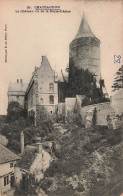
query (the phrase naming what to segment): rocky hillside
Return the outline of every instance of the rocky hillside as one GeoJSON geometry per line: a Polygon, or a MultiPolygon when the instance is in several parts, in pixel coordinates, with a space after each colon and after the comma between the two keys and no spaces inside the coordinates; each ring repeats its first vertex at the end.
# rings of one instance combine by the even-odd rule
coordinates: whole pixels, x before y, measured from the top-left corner
{"type": "MultiPolygon", "coordinates": [[[[69,126],[63,128],[64,130],[62,136],[58,138],[54,147],[53,151],[56,158],[52,163],[50,167],[47,171],[44,179],[40,182],[40,186],[46,191],[49,196],[70,196],[74,195],[81,196],[118,196],[123,192],[122,183],[123,179],[122,175],[123,169],[122,151],[123,147],[122,137],[123,129],[121,128],[117,130],[110,130],[105,127],[95,127],[90,129],[82,128],[79,126],[73,125],[69,126]]],[[[61,132],[61,128],[63,125],[57,127],[61,132]]]]}

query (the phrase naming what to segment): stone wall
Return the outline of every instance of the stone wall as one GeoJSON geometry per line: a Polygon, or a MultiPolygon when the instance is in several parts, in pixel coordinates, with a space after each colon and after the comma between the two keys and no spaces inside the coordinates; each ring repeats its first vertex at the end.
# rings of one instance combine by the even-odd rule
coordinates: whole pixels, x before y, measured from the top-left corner
{"type": "Polygon", "coordinates": [[[79,114],[81,110],[81,108],[82,102],[85,97],[85,95],[76,95],[76,98],[75,109],[79,114]]]}
{"type": "Polygon", "coordinates": [[[76,98],[66,98],[65,101],[65,113],[66,117],[68,114],[72,114],[75,108],[75,106],[76,98]]]}
{"type": "Polygon", "coordinates": [[[110,102],[104,102],[106,103],[102,103],[91,105],[85,106],[81,108],[80,115],[81,113],[83,123],[85,124],[86,119],[87,115],[87,112],[92,109],[95,108],[96,108],[96,125],[107,125],[107,115],[109,115],[114,111],[112,107],[111,106],[110,102]]]}
{"type": "Polygon", "coordinates": [[[89,69],[90,72],[95,74],[99,80],[100,76],[100,43],[99,39],[90,37],[83,37],[72,41],[70,45],[69,54],[70,59],[72,58],[74,62],[76,67],[78,67],[78,69],[85,69],[83,70],[89,69]]]}
{"type": "Polygon", "coordinates": [[[10,82],[8,90],[8,103],[12,102],[13,101],[17,101],[20,105],[24,107],[25,92],[27,87],[27,84],[23,83],[22,78],[19,82],[19,79],[17,79],[17,83],[12,83],[10,82]]]}
{"type": "Polygon", "coordinates": [[[41,180],[44,176],[44,172],[45,172],[47,168],[49,168],[50,163],[52,162],[52,158],[49,153],[44,150],[42,150],[42,153],[38,154],[37,155],[30,168],[30,173],[34,174],[37,180],[41,180]]]}
{"type": "Polygon", "coordinates": [[[65,115],[65,103],[58,103],[57,112],[58,115],[65,115]]]}
{"type": "Polygon", "coordinates": [[[16,101],[17,102],[22,106],[24,107],[24,99],[25,93],[23,92],[9,92],[8,95],[8,103],[13,102],[11,101],[16,101]]]}
{"type": "Polygon", "coordinates": [[[122,89],[120,90],[113,95],[112,96],[111,100],[111,104],[114,109],[117,115],[118,113],[119,115],[123,113],[123,89],[122,89]]]}
{"type": "Polygon", "coordinates": [[[7,146],[8,142],[8,140],[5,136],[0,134],[0,144],[5,145],[3,146],[7,146]]]}

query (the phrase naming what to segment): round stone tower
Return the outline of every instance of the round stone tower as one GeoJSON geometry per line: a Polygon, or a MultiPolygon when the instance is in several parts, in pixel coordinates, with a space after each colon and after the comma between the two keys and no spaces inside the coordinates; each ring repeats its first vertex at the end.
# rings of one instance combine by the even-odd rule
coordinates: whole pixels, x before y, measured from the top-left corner
{"type": "MultiPolygon", "coordinates": [[[[74,39],[70,44],[69,49],[69,60],[73,59],[71,60],[74,62],[74,66],[78,68],[78,69],[82,69],[86,70],[87,69],[96,76],[96,79],[99,80],[100,78],[100,40],[97,38],[95,36],[92,32],[88,24],[84,14],[77,34],[74,39]]],[[[70,73],[70,70],[69,71],[70,73]]]]}

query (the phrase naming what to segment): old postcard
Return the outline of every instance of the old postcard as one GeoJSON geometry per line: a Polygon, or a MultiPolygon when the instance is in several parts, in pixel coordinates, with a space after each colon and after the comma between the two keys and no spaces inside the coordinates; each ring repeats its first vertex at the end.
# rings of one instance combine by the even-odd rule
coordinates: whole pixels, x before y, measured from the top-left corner
{"type": "Polygon", "coordinates": [[[123,168],[122,149],[123,143],[122,139],[123,129],[123,0],[52,0],[48,1],[40,0],[0,0],[0,91],[0,195],[15,196],[31,195],[48,196],[119,196],[123,195],[123,168]]]}

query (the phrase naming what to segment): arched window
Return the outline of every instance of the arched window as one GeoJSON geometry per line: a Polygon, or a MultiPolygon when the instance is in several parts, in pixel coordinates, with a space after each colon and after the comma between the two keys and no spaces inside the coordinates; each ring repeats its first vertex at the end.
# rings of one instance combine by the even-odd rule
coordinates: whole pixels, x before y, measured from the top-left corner
{"type": "Polygon", "coordinates": [[[51,83],[49,85],[49,91],[52,92],[54,91],[54,85],[55,84],[51,83]]]}
{"type": "Polygon", "coordinates": [[[50,94],[49,99],[50,104],[54,104],[54,97],[55,96],[51,95],[50,94]]]}

